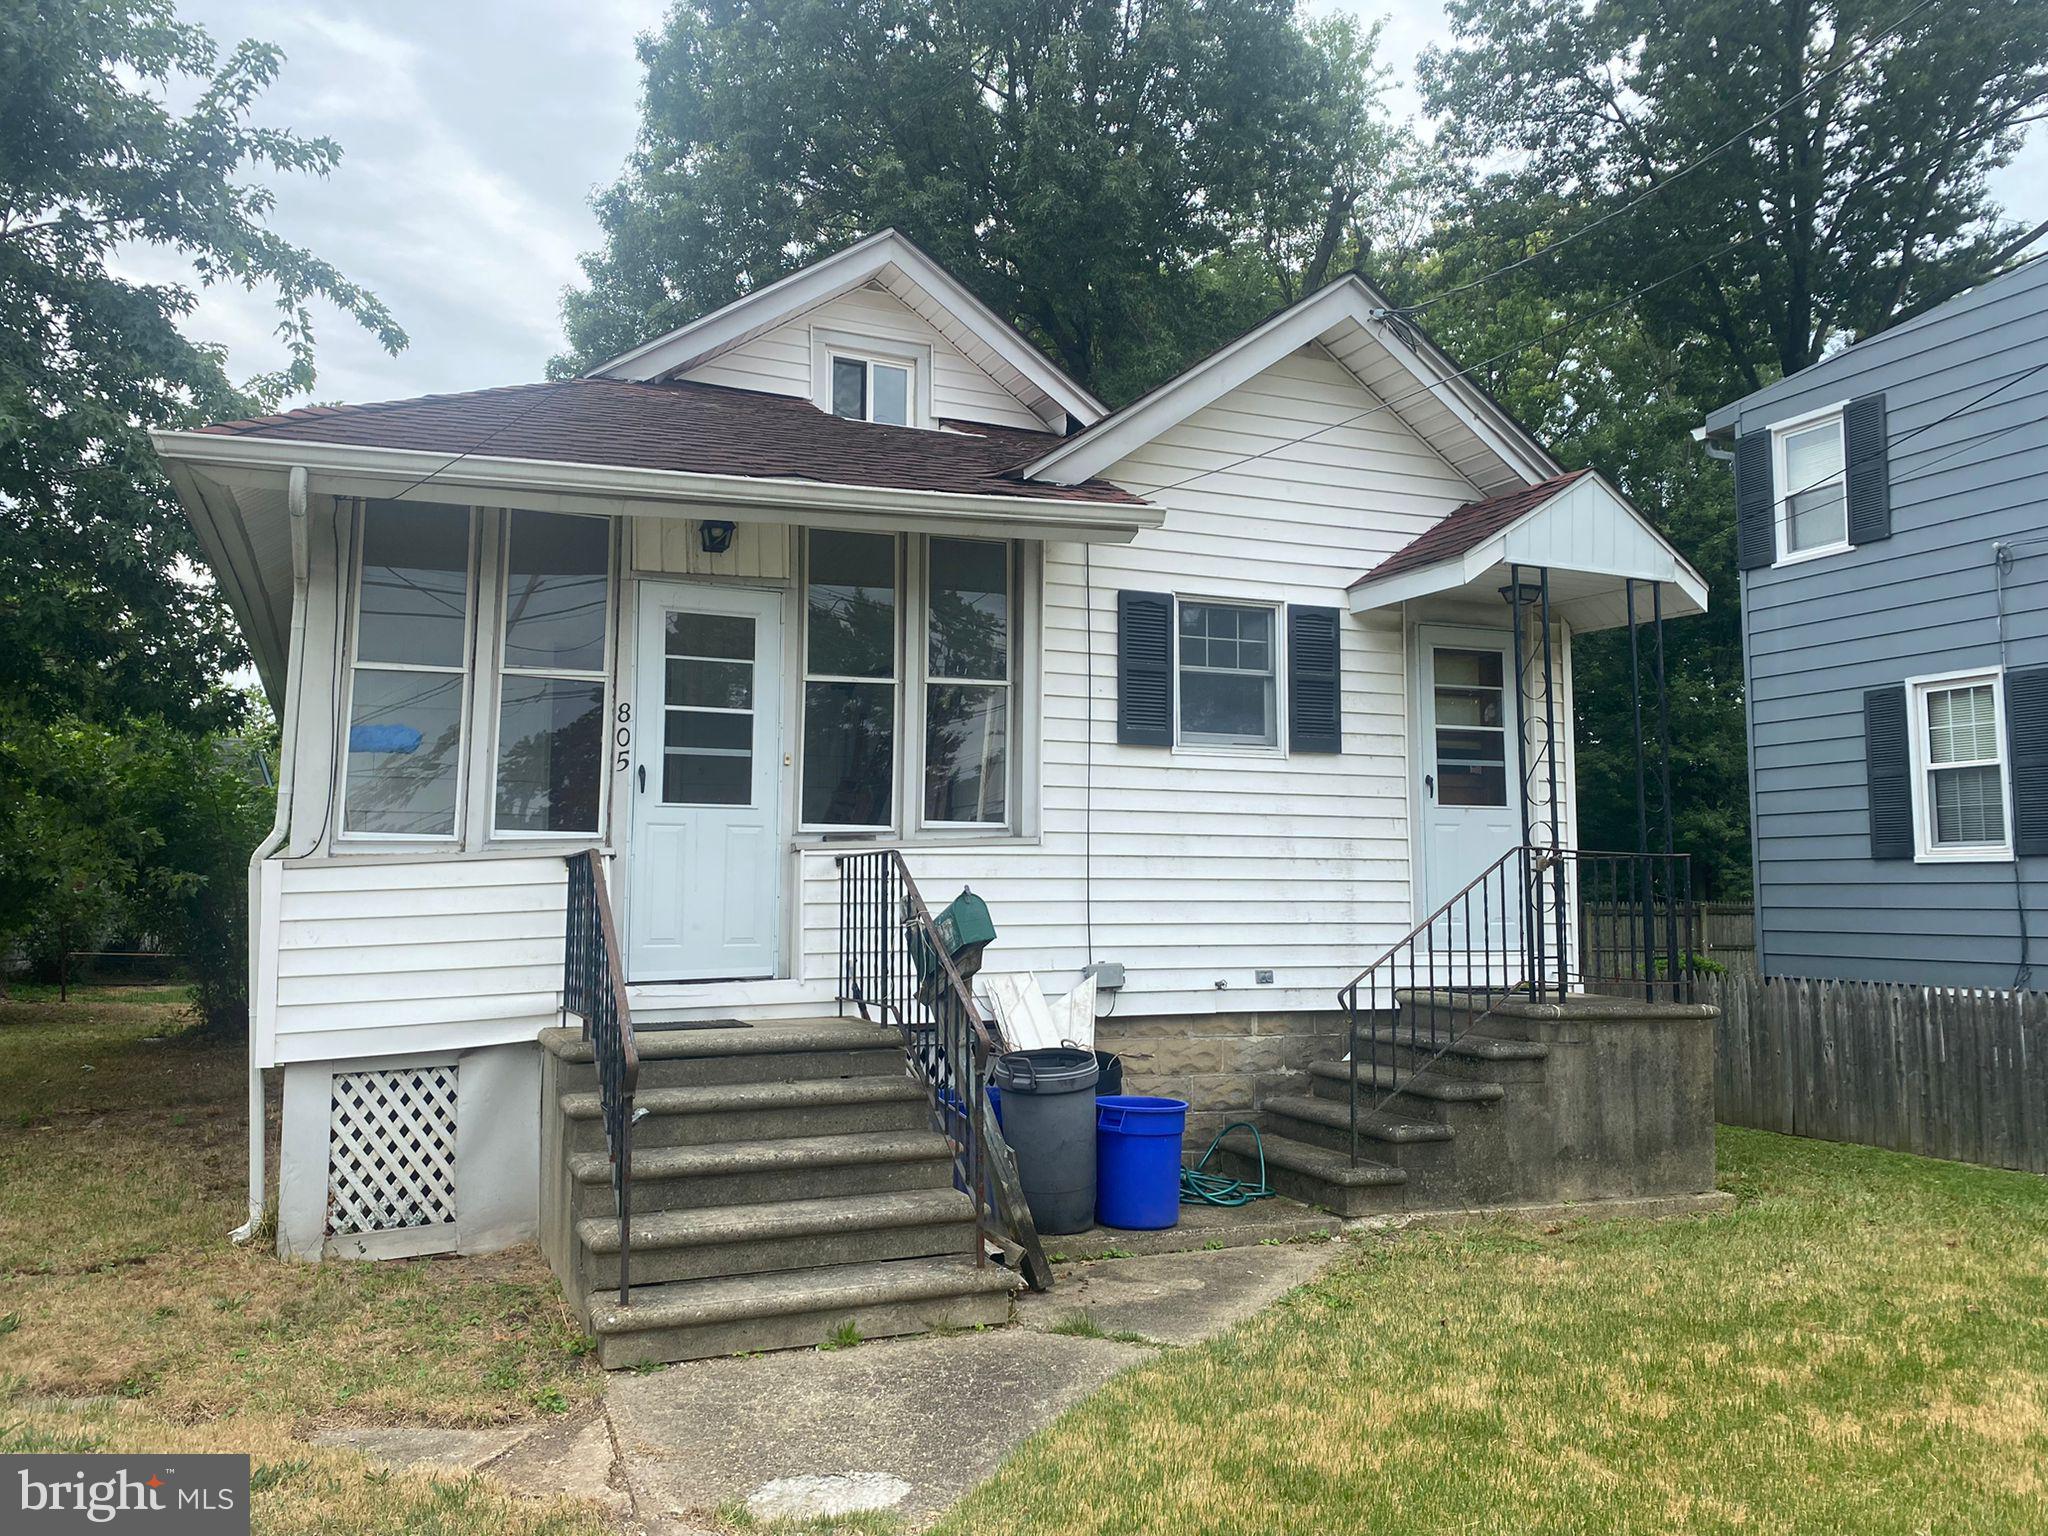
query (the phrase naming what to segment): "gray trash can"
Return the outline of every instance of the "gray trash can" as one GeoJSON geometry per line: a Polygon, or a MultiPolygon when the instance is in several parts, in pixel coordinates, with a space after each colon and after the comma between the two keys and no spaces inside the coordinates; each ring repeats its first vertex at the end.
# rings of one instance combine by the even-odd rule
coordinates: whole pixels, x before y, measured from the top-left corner
{"type": "Polygon", "coordinates": [[[1015,1155],[1020,1180],[1034,1223],[1041,1234],[1056,1235],[1083,1231],[1094,1224],[1097,1175],[1095,1091],[1099,1068],[1093,1052],[1063,1047],[1006,1053],[997,1059],[992,1074],[1001,1096],[1003,1132],[1015,1155]]]}

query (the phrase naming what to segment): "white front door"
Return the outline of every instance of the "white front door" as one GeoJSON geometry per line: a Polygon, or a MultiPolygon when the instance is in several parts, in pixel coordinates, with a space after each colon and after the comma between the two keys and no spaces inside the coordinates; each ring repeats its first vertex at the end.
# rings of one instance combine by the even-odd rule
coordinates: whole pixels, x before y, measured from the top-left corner
{"type": "Polygon", "coordinates": [[[773,593],[646,582],[640,592],[632,833],[629,884],[629,976],[635,981],[759,978],[776,974],[782,841],[779,782],[783,644],[781,598],[773,593]]]}
{"type": "MultiPolygon", "coordinates": [[[[1517,716],[1511,633],[1424,628],[1419,632],[1420,654],[1421,797],[1426,916],[1433,913],[1519,843],[1522,831],[1514,735],[1517,716]]],[[[1451,915],[1455,943],[1477,948],[1483,923],[1486,943],[1496,945],[1517,926],[1513,910],[1500,911],[1503,890],[1510,910],[1519,906],[1518,874],[1510,869],[1505,885],[1495,880],[1451,915]]]]}

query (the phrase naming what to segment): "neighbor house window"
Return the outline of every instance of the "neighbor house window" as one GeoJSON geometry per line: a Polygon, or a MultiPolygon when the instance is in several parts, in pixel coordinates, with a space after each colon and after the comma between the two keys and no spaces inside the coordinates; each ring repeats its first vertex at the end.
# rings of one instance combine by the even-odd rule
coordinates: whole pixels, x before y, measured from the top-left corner
{"type": "Polygon", "coordinates": [[[1000,824],[1007,820],[1011,705],[1011,550],[1004,542],[933,537],[927,542],[924,821],[937,824],[1000,824]]]}
{"type": "Polygon", "coordinates": [[[456,832],[460,790],[463,704],[471,597],[471,513],[466,507],[373,501],[364,504],[361,525],[342,828],[345,834],[410,838],[452,838],[456,832]]]}
{"type": "Polygon", "coordinates": [[[1178,648],[1177,669],[1179,741],[1185,745],[1276,747],[1279,741],[1277,711],[1276,613],[1271,607],[1185,601],[1178,603],[1178,648]]]}
{"type": "Polygon", "coordinates": [[[610,603],[610,523],[603,518],[517,510],[507,513],[495,800],[495,831],[515,835],[593,835],[598,831],[604,748],[605,667],[610,603]]]}
{"type": "Polygon", "coordinates": [[[1848,548],[1848,539],[1843,424],[1839,413],[1774,431],[1774,481],[1779,497],[1776,509],[1777,554],[1780,561],[1848,548]]]}
{"type": "Polygon", "coordinates": [[[831,355],[831,407],[833,414],[846,418],[902,426],[911,425],[913,369],[909,364],[838,354],[831,355]]]}
{"type": "Polygon", "coordinates": [[[899,616],[896,541],[894,535],[816,530],[808,533],[805,566],[805,640],[800,820],[808,827],[885,829],[893,825],[899,616]]]}
{"type": "Polygon", "coordinates": [[[1998,673],[1915,681],[1913,685],[1917,759],[1915,794],[1919,854],[1929,858],[2002,858],[2010,856],[2003,721],[1998,673]]]}

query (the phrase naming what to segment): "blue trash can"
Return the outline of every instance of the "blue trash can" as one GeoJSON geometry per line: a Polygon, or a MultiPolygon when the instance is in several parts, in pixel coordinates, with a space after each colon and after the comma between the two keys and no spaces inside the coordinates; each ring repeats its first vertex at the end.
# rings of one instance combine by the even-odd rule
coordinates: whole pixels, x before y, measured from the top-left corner
{"type": "Polygon", "coordinates": [[[1133,1230],[1154,1230],[1174,1227],[1178,1220],[1182,1149],[1188,1103],[1174,1098],[1136,1096],[1100,1096],[1096,1101],[1098,1155],[1097,1220],[1101,1226],[1133,1230]]]}

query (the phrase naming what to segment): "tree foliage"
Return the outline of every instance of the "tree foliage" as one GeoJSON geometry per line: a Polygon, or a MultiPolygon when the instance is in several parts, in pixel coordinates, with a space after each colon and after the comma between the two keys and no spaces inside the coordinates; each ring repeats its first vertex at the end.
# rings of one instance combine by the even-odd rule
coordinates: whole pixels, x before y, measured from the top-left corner
{"type": "Polygon", "coordinates": [[[1373,32],[1339,18],[1302,26],[1291,0],[787,0],[685,0],[640,48],[648,76],[641,141],[624,177],[595,200],[605,246],[584,261],[589,286],[564,298],[570,352],[555,365],[564,373],[604,359],[885,226],[901,228],[1082,381],[1112,401],[1129,398],[1341,268],[1381,214],[1401,146],[1378,112],[1373,32]]]}
{"type": "MultiPolygon", "coordinates": [[[[1886,35],[1911,2],[1809,4],[1802,0],[1712,0],[1678,10],[1654,0],[1451,0],[1455,42],[1424,58],[1425,101],[1441,124],[1443,214],[1427,257],[1396,282],[1456,356],[1475,361],[1550,334],[1494,369],[1491,387],[1566,463],[1596,465],[1664,530],[1710,582],[1713,612],[1669,630],[1678,846],[1693,850],[1714,889],[1745,891],[1749,875],[1747,778],[1732,490],[1728,472],[1689,440],[1708,411],[1955,293],[1988,274],[2013,241],[1984,183],[2048,99],[2048,5],[2041,0],[1934,0],[1886,35]],[[1813,80],[1822,82],[1770,123],[1750,128],[1813,80]]],[[[1591,845],[1635,846],[1634,737],[1625,633],[1591,637],[1577,649],[1581,839],[1591,845]]]]}
{"type": "Polygon", "coordinates": [[[283,62],[274,46],[246,41],[223,55],[201,29],[179,22],[168,0],[0,0],[0,940],[25,935],[39,946],[85,946],[116,925],[156,935],[189,959],[207,1021],[231,1029],[243,1017],[244,864],[268,817],[269,792],[231,763],[218,732],[248,718],[247,701],[227,680],[247,656],[155,457],[147,431],[236,416],[314,384],[312,305],[325,300],[397,349],[405,339],[381,304],[323,261],[267,228],[273,197],[249,172],[328,174],[340,155],[333,142],[255,125],[251,114],[283,62]],[[187,259],[199,284],[231,283],[275,293],[286,368],[237,388],[221,351],[182,334],[197,299],[192,288],[134,281],[120,271],[125,252],[161,247],[187,259]]]}
{"type": "Polygon", "coordinates": [[[333,142],[255,125],[252,108],[283,62],[276,47],[245,41],[223,56],[203,30],[179,22],[168,0],[0,0],[0,691],[47,719],[68,711],[102,722],[155,713],[202,728],[228,723],[240,701],[220,680],[247,656],[223,607],[195,564],[197,548],[150,448],[146,430],[232,416],[314,383],[312,302],[324,298],[396,349],[405,339],[380,303],[321,260],[266,227],[272,192],[238,178],[252,168],[326,175],[340,156],[333,142]],[[190,341],[179,328],[196,303],[190,288],[134,282],[118,272],[123,248],[162,247],[187,256],[199,281],[274,290],[289,363],[283,372],[234,387],[220,350],[190,341]],[[186,93],[194,103],[181,115],[166,100],[186,93]]]}

